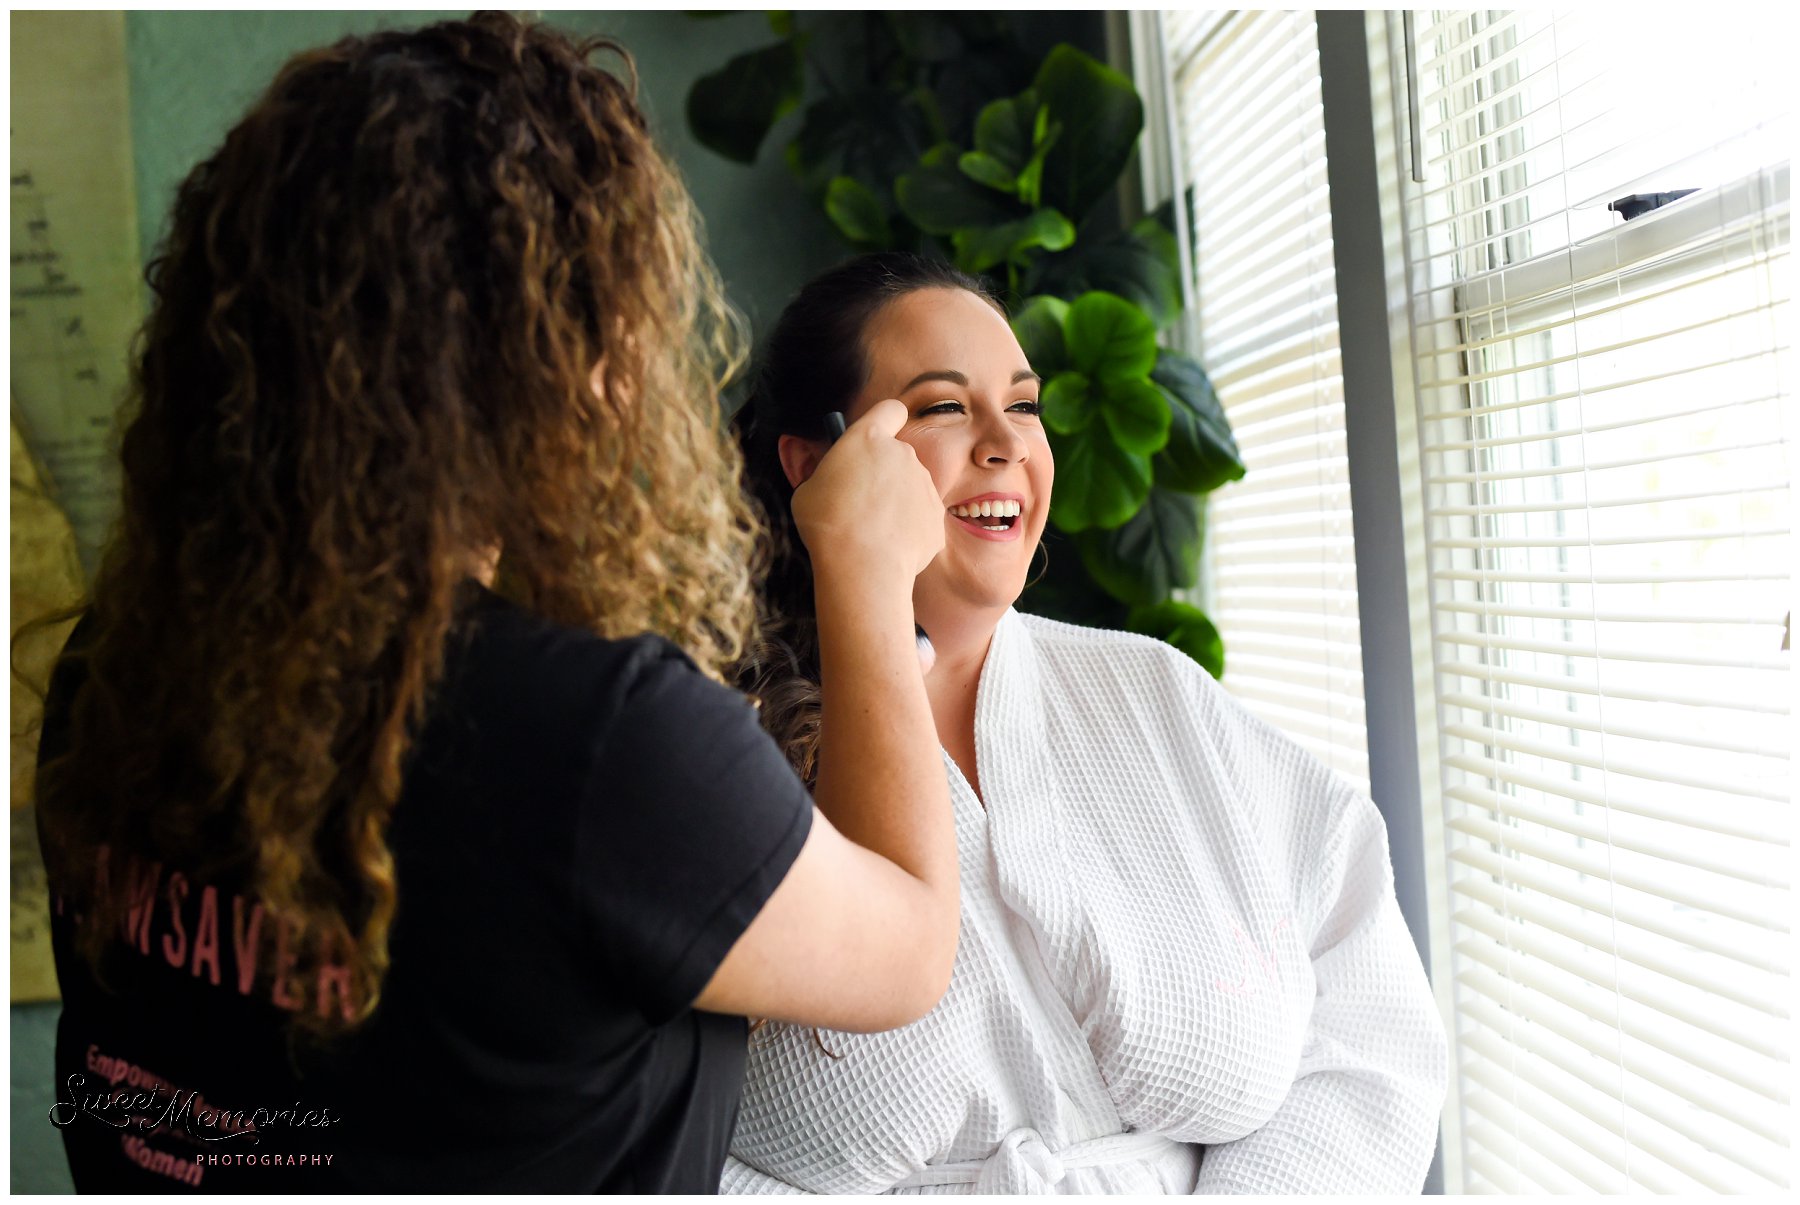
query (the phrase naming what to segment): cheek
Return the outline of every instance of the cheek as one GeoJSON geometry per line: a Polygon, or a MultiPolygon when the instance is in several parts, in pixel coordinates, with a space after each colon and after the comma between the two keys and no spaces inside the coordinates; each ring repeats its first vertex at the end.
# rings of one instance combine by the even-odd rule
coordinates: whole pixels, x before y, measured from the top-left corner
{"type": "Polygon", "coordinates": [[[901,434],[899,438],[913,448],[917,458],[930,475],[937,492],[941,499],[954,484],[957,464],[955,454],[944,447],[944,441],[935,438],[928,431],[915,434],[901,434]]]}
{"type": "MultiPolygon", "coordinates": [[[[1036,446],[1031,459],[1032,470],[1031,477],[1035,496],[1047,502],[1052,497],[1055,473],[1054,460],[1046,439],[1040,434],[1036,441],[1036,446]]],[[[1040,514],[1045,513],[1048,508],[1040,508],[1040,514]]]]}

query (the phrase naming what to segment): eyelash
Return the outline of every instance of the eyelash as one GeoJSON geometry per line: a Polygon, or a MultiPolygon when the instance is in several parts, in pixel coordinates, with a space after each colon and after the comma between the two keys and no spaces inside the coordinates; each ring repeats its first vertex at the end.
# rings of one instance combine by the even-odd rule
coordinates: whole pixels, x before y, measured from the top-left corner
{"type": "MultiPolygon", "coordinates": [[[[947,412],[946,407],[961,407],[961,402],[947,401],[935,404],[920,411],[917,417],[923,417],[937,413],[947,412]]],[[[1022,412],[1032,416],[1042,416],[1042,403],[1034,401],[1021,401],[1014,404],[1009,410],[1021,406],[1028,407],[1022,412]]]]}

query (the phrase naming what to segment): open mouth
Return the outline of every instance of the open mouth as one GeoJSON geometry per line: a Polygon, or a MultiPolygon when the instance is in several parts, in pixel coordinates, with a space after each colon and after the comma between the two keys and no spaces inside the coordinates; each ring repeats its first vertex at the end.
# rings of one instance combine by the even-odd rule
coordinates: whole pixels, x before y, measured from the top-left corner
{"type": "Polygon", "coordinates": [[[1022,504],[1014,500],[994,500],[956,505],[948,508],[950,514],[968,524],[981,530],[998,533],[1008,531],[1021,521],[1022,513],[1022,504]]]}

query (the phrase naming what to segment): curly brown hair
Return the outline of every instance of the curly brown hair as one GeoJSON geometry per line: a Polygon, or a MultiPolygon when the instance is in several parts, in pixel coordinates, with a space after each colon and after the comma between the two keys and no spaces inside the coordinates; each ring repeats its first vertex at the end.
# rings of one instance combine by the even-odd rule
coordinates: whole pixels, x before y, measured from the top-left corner
{"type": "Polygon", "coordinates": [[[181,186],[164,246],[148,272],[155,303],[135,346],[129,424],[122,438],[123,515],[94,584],[66,753],[44,768],[39,793],[54,883],[86,907],[80,946],[96,968],[131,901],[85,884],[109,849],[199,874],[239,871],[269,910],[305,934],[294,983],[309,986],[334,955],[350,972],[352,1016],[302,1006],[294,1021],[324,1034],[360,1023],[378,1002],[397,892],[386,832],[408,751],[438,683],[472,570],[498,546],[500,591],[548,619],[611,636],[659,632],[720,682],[751,641],[757,521],[739,491],[740,458],[719,421],[718,390],[742,362],[743,324],[724,302],[683,186],[651,141],[624,49],[491,13],[468,20],[350,39],[294,57],[224,142],[181,186]],[[629,84],[590,61],[604,50],[624,61],[629,84]]]}

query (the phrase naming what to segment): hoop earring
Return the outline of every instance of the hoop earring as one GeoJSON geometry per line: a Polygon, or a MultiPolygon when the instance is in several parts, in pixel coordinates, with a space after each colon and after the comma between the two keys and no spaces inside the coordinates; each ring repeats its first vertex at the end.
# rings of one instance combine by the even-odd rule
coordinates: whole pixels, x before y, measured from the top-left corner
{"type": "Polygon", "coordinates": [[[1040,581],[1047,572],[1049,567],[1049,555],[1045,543],[1040,539],[1033,557],[1034,563],[1038,553],[1043,554],[1044,562],[1043,568],[1034,576],[1028,579],[1025,588],[1029,589],[1040,581]]]}

